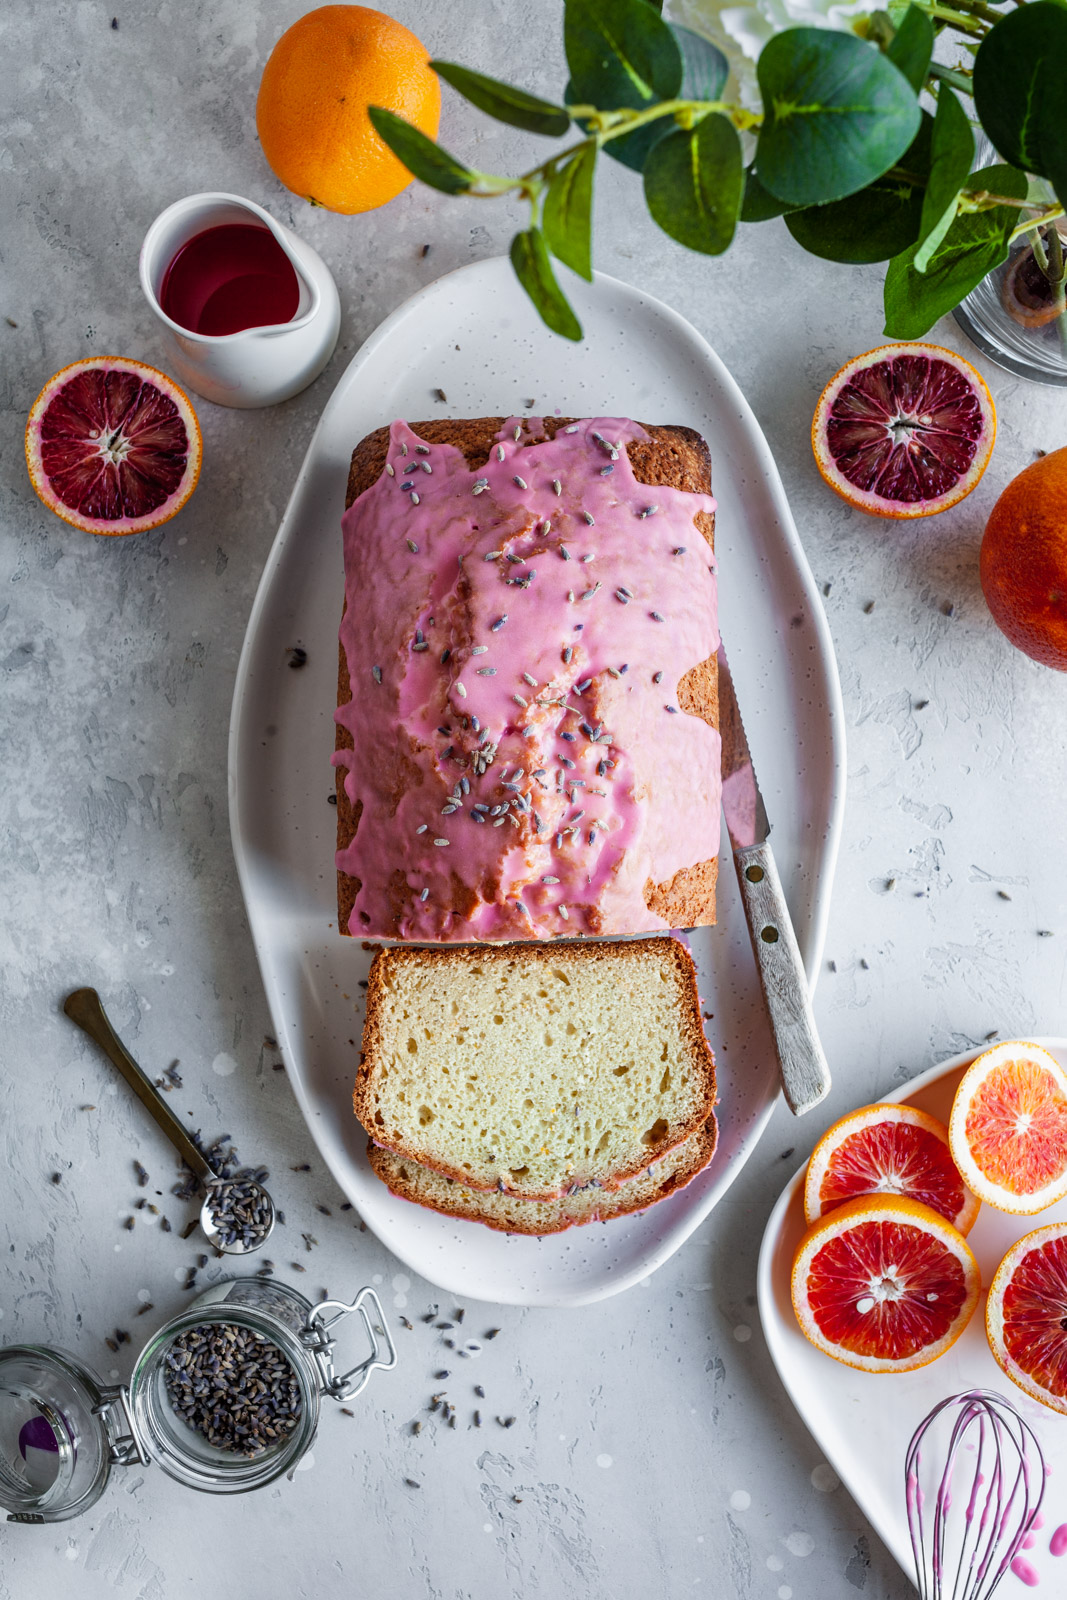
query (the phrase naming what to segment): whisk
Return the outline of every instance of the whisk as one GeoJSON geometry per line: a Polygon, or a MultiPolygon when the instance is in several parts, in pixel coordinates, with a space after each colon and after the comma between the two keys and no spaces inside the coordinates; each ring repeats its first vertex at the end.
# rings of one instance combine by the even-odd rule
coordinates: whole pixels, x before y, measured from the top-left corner
{"type": "Polygon", "coordinates": [[[1039,1511],[1045,1489],[1045,1461],[1035,1433],[1010,1402],[994,1391],[976,1389],[948,1397],[932,1410],[912,1436],[905,1463],[905,1488],[908,1518],[920,1600],[989,1600],[1018,1552],[1039,1511]]]}

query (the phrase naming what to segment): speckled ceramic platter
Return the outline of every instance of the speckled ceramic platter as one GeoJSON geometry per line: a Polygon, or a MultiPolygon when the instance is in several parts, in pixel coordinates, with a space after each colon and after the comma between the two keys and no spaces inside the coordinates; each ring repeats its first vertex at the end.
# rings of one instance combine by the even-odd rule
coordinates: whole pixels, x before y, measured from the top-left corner
{"type": "Polygon", "coordinates": [[[578,346],[551,335],[538,321],[503,257],[461,269],[419,292],[385,321],[354,357],[324,411],[295,485],[254,603],[238,671],[231,724],[229,783],[234,850],[265,987],[295,1093],[329,1167],[366,1222],[407,1265],[442,1287],[471,1298],[518,1304],[577,1305],[627,1288],[659,1266],[709,1213],[754,1149],[778,1094],[775,1062],[732,870],[720,873],[720,925],[692,935],[710,1041],[718,1062],[720,1143],[711,1167],[681,1193],[642,1214],[541,1239],[496,1234],[476,1223],[453,1221],[395,1198],[373,1177],[365,1158],[365,1136],[350,1110],[370,953],[336,930],[331,752],[343,573],[340,528],[350,451],[363,435],[394,418],[463,417],[559,410],[575,415],[612,414],[695,426],[711,443],[717,515],[721,623],[774,831],[775,851],[809,974],[817,972],[844,796],[844,745],[839,683],[827,626],[772,457],[752,412],[729,374],[696,329],[662,303],[609,277],[568,285],[587,336],[578,346]],[[305,667],[291,671],[286,650],[298,645],[308,653],[305,667]]]}
{"type": "MultiPolygon", "coordinates": [[[[804,1167],[789,1182],[769,1218],[761,1249],[758,1274],[759,1309],[768,1348],[793,1403],[842,1480],[910,1579],[915,1580],[904,1496],[904,1462],[907,1445],[916,1427],[940,1400],[976,1387],[1001,1392],[1034,1428],[1051,1471],[1043,1509],[1045,1527],[1025,1556],[1050,1596],[1067,1594],[1067,1561],[1050,1554],[1049,1537],[1057,1526],[1067,1522],[1067,1420],[1031,1399],[1001,1372],[988,1348],[985,1331],[985,1294],[964,1334],[942,1358],[912,1373],[871,1375],[856,1371],[818,1352],[801,1334],[792,1310],[790,1288],[792,1259],[804,1230],[803,1187],[804,1167]]],[[[1067,1201],[1030,1218],[1009,1216],[984,1205],[968,1238],[987,1289],[998,1265],[1012,1244],[1037,1227],[1067,1218],[1067,1201]]],[[[978,1051],[949,1059],[884,1096],[884,1100],[916,1105],[947,1123],[959,1079],[978,1051]]],[[[1067,1068],[1067,1037],[1036,1038],[1067,1068]]],[[[1022,1594],[1025,1586],[1010,1573],[997,1595],[1022,1594]]]]}

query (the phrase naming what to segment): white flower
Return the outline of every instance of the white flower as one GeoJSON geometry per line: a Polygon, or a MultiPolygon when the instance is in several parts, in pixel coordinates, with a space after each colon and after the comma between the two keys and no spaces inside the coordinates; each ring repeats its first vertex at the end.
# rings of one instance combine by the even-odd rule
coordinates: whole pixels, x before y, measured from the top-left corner
{"type": "Polygon", "coordinates": [[[670,19],[710,39],[723,53],[728,60],[741,104],[754,111],[762,109],[755,67],[761,49],[773,35],[795,26],[804,26],[853,31],[854,20],[869,17],[871,9],[870,0],[788,0],[752,0],[746,4],[724,4],[722,0],[671,0],[668,9],[670,19]]]}

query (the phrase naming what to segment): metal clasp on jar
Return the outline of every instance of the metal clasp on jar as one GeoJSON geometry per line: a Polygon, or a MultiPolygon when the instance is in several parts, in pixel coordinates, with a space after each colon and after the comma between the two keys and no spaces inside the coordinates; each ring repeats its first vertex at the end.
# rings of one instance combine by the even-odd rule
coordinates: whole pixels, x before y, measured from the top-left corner
{"type": "Polygon", "coordinates": [[[125,1386],[119,1385],[100,1390],[100,1402],[93,1407],[93,1414],[101,1417],[107,1435],[110,1464],[124,1466],[138,1464],[148,1466],[149,1460],[139,1441],[130,1408],[129,1392],[125,1386]],[[121,1420],[116,1419],[116,1411],[121,1412],[121,1420]]]}
{"type": "Polygon", "coordinates": [[[323,1392],[338,1401],[352,1398],[360,1393],[374,1370],[391,1370],[396,1364],[396,1353],[379,1299],[371,1288],[365,1286],[351,1304],[336,1300],[322,1301],[314,1308],[301,1335],[302,1342],[310,1351],[320,1376],[323,1392]],[[360,1315],[372,1348],[369,1357],[339,1376],[333,1362],[334,1340],[330,1332],[342,1319],[355,1312],[360,1315]],[[368,1313],[367,1302],[373,1307],[374,1318],[368,1313]],[[383,1346],[382,1341],[388,1357],[383,1359],[383,1346]]]}

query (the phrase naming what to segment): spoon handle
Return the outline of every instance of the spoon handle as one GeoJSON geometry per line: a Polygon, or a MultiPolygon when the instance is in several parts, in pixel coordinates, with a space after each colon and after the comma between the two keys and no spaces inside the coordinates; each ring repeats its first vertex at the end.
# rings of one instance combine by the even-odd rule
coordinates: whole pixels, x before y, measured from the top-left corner
{"type": "Polygon", "coordinates": [[[64,1012],[99,1045],[176,1149],[188,1167],[204,1182],[216,1176],[209,1164],[193,1142],[186,1128],[177,1118],[141,1068],[126,1049],[108,1019],[96,989],[85,987],[72,992],[64,1002],[64,1012]]]}

